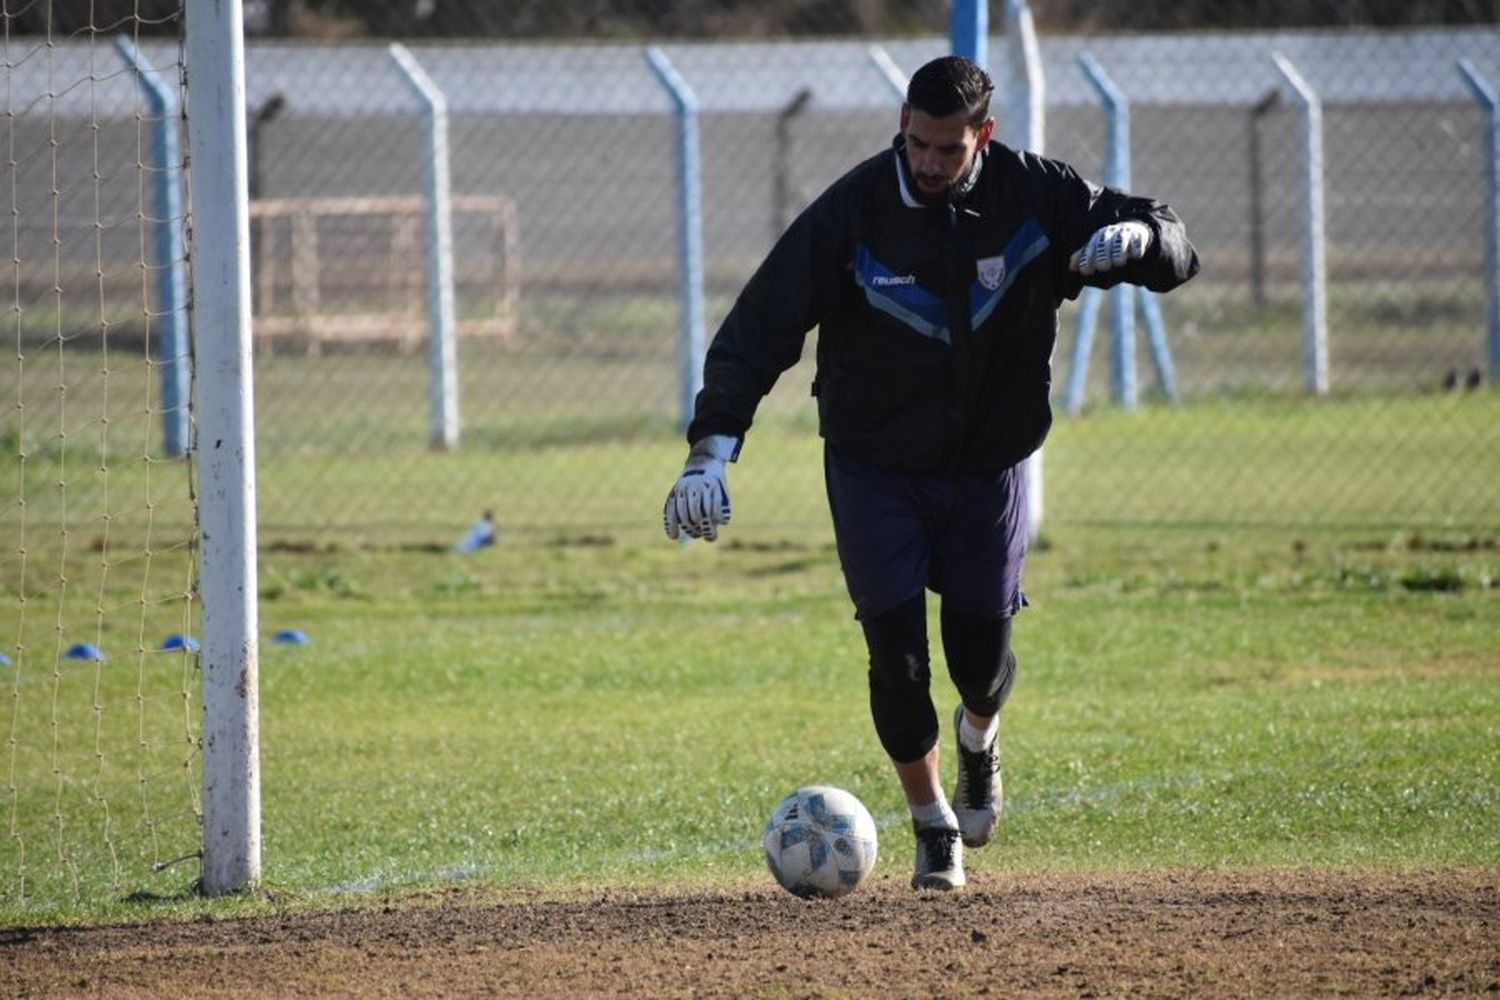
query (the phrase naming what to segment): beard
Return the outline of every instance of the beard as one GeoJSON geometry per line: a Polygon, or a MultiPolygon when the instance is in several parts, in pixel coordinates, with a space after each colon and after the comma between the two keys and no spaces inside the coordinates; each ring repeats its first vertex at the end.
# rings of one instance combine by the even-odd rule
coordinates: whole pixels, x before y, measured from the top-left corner
{"type": "Polygon", "coordinates": [[[918,201],[931,207],[946,205],[952,198],[955,187],[954,182],[945,178],[913,175],[913,182],[911,186],[911,192],[918,201]],[[924,185],[934,183],[941,185],[929,187],[924,185]]]}
{"type": "Polygon", "coordinates": [[[979,176],[983,161],[983,150],[978,150],[970,162],[956,179],[931,174],[919,175],[912,171],[909,161],[903,160],[907,175],[910,180],[909,191],[918,202],[930,207],[942,207],[959,201],[971,191],[979,176]],[[930,188],[922,186],[924,181],[930,184],[939,185],[930,188]]]}

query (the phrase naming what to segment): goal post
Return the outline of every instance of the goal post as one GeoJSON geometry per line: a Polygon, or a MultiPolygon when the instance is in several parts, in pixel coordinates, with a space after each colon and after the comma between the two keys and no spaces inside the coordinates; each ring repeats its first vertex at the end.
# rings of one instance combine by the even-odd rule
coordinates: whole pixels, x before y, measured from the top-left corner
{"type": "MultiPolygon", "coordinates": [[[[1014,148],[1032,151],[1040,155],[1044,152],[1046,120],[1046,81],[1032,13],[1026,0],[1006,0],[1003,17],[1006,50],[1005,73],[1001,86],[1005,103],[1001,116],[1001,129],[1003,140],[1014,148]]],[[[1044,521],[1044,448],[1040,448],[1027,459],[1027,493],[1028,533],[1033,543],[1039,541],[1044,521]]]]}
{"type": "Polygon", "coordinates": [[[187,4],[185,24],[186,73],[189,98],[188,130],[192,169],[193,262],[192,275],[197,384],[197,455],[201,573],[203,714],[203,791],[202,890],[212,896],[252,887],[261,874],[256,537],[251,334],[250,253],[242,6],[239,0],[187,4]]]}

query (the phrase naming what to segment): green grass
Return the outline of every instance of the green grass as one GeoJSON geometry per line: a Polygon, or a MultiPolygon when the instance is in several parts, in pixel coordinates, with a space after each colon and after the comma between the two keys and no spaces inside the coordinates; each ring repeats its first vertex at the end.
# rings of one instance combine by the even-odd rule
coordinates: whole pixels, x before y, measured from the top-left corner
{"type": "MultiPolygon", "coordinates": [[[[846,785],[868,803],[882,825],[884,870],[905,866],[911,845],[899,798],[866,716],[861,644],[827,544],[718,545],[526,545],[466,556],[393,550],[269,551],[263,558],[262,632],[296,626],[313,637],[311,646],[265,645],[261,657],[265,883],[274,898],[230,903],[229,911],[286,904],[317,906],[454,881],[498,887],[732,882],[761,875],[757,833],[775,799],[801,781],[846,785]]],[[[1076,554],[1117,532],[1088,527],[1058,532],[1032,559],[1028,589],[1035,603],[1017,624],[1022,671],[1005,723],[1008,811],[1001,843],[970,860],[989,872],[1170,866],[1500,864],[1500,597],[1496,540],[1390,538],[1270,545],[1253,538],[1234,553],[1192,531],[1161,540],[1163,564],[1108,554],[1079,569],[1076,554]]],[[[192,861],[153,875],[149,864],[194,850],[182,691],[193,688],[178,658],[152,653],[146,661],[30,673],[18,686],[23,750],[8,807],[11,837],[0,841],[0,923],[21,923],[226,909],[191,898],[192,861]],[[137,704],[162,739],[142,759],[128,738],[98,740],[116,721],[133,732],[137,704]],[[63,704],[61,778],[51,773],[50,703],[63,704]],[[26,898],[19,897],[18,846],[26,846],[26,898]]]]}
{"type": "MultiPolygon", "coordinates": [[[[0,675],[0,925],[332,905],[454,881],[495,888],[727,883],[763,878],[757,835],[772,804],[796,783],[830,781],[860,794],[882,824],[882,871],[904,869],[912,848],[901,801],[867,717],[862,644],[843,590],[819,497],[818,445],[803,408],[773,405],[733,473],[736,519],[721,544],[677,546],[659,538],[658,505],[683,452],[674,432],[648,419],[599,442],[582,410],[579,433],[552,432],[443,456],[393,442],[383,453],[270,450],[259,463],[261,483],[313,485],[261,496],[260,633],[300,627],[312,645],[260,648],[265,892],[231,902],[194,898],[195,860],[152,870],[196,850],[198,679],[190,659],[157,649],[163,635],[193,629],[188,469],[142,449],[144,419],[108,424],[122,448],[103,463],[85,447],[107,426],[84,424],[64,442],[36,436],[36,418],[11,433],[6,448],[29,455],[2,473],[9,547],[0,558],[0,641],[17,662],[0,675]],[[500,513],[501,547],[466,557],[447,548],[483,506],[500,513]],[[308,532],[373,496],[386,513],[349,530],[308,532]],[[59,657],[81,640],[106,648],[104,664],[59,657]]],[[[1016,627],[1022,672],[1005,719],[1007,815],[1000,843],[970,860],[986,872],[1241,865],[1500,865],[1500,446],[1500,393],[1337,397],[1316,401],[1240,393],[1125,413],[1100,408],[1059,424],[1047,448],[1047,530],[1028,567],[1029,608],[1016,627]]],[[[294,379],[278,388],[286,402],[312,384],[294,379]]]]}
{"type": "MultiPolygon", "coordinates": [[[[1184,402],[1174,408],[1157,400],[1143,327],[1137,329],[1142,408],[1125,414],[1109,404],[1108,315],[1100,316],[1083,415],[1059,420],[1049,448],[1048,520],[1053,523],[1220,524],[1229,529],[1295,526],[1477,531],[1500,523],[1500,391],[1439,393],[1445,375],[1483,366],[1483,296],[1478,284],[1431,281],[1336,285],[1330,305],[1330,397],[1310,399],[1303,392],[1301,321],[1294,286],[1280,287],[1269,304],[1255,309],[1231,287],[1198,279],[1162,302],[1184,402]]],[[[259,509],[269,538],[342,543],[445,542],[486,507],[495,509],[506,531],[534,536],[602,531],[645,541],[665,468],[680,463],[676,306],[669,296],[599,290],[577,295],[527,293],[522,331],[512,343],[465,337],[459,345],[460,452],[430,452],[426,355],[382,349],[331,348],[322,356],[262,352],[255,359],[259,509]]],[[[112,334],[107,355],[93,334],[58,342],[18,342],[22,358],[0,374],[18,404],[0,420],[0,455],[29,455],[26,491],[31,524],[57,526],[64,497],[54,483],[66,480],[68,519],[98,523],[107,466],[117,530],[146,507],[145,470],[164,477],[154,499],[184,496],[174,464],[160,461],[157,371],[143,364],[135,341],[112,334]]],[[[820,530],[824,517],[810,387],[814,337],[802,363],[786,374],[761,409],[736,480],[747,483],[740,503],[765,503],[745,524],[820,530]]],[[[1056,397],[1069,378],[1075,306],[1065,308],[1053,364],[1056,397]]],[[[15,468],[0,465],[0,527],[15,523],[15,468]]],[[[710,299],[710,321],[727,309],[727,298],[710,299]]]]}

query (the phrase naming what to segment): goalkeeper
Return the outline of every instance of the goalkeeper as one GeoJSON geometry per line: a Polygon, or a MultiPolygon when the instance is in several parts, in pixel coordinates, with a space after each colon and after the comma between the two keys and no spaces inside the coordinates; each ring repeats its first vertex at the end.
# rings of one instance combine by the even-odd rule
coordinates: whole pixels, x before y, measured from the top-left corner
{"type": "Polygon", "coordinates": [[[664,507],[665,532],[713,541],[731,514],[725,463],[736,459],[760,400],[800,357],[807,331],[819,327],[813,394],[818,401],[827,491],[840,564],[868,649],[869,698],[876,734],[895,768],[911,812],[916,840],[914,887],[950,890],[964,885],[963,846],[983,846],[993,835],[1002,806],[997,722],[1017,671],[1010,644],[1013,615],[1024,603],[1020,585],[1028,538],[1024,460],[1042,444],[1051,423],[1049,392],[1059,304],[1088,286],[1107,287],[1126,281],[1163,293],[1194,276],[1199,263],[1178,216],[1166,205],[1087,182],[1069,166],[992,142],[991,80],[977,63],[950,55],[925,64],[911,79],[893,147],[866,160],[833,184],[792,223],[743,290],[711,343],[688,437],[689,458],[664,507]],[[941,639],[948,673],[961,697],[954,718],[959,773],[951,802],[939,781],[939,719],[931,697],[925,592],[940,595],[941,639]]]}

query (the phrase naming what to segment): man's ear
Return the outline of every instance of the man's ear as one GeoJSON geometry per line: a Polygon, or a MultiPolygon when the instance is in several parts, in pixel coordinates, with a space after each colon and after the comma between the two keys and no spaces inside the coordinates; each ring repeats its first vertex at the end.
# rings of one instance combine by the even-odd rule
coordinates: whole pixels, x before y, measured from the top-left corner
{"type": "Polygon", "coordinates": [[[903,103],[901,109],[900,116],[899,129],[900,133],[904,135],[908,127],[910,118],[910,104],[903,103]]]}
{"type": "Polygon", "coordinates": [[[989,142],[994,132],[996,125],[996,120],[992,117],[988,117],[979,127],[977,134],[977,146],[982,148],[989,142]]]}

